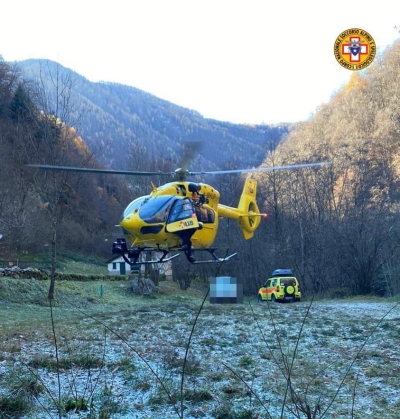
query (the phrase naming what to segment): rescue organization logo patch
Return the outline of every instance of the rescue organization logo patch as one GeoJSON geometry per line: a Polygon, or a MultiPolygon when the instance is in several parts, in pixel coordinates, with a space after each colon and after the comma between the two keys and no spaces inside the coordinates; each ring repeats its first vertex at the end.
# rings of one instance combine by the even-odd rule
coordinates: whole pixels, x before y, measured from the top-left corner
{"type": "Polygon", "coordinates": [[[353,29],[348,29],[342,32],[337,38],[334,45],[334,55],[339,64],[346,69],[356,71],[364,69],[372,63],[376,55],[376,45],[372,36],[364,30],[357,28],[351,28],[353,29]]]}

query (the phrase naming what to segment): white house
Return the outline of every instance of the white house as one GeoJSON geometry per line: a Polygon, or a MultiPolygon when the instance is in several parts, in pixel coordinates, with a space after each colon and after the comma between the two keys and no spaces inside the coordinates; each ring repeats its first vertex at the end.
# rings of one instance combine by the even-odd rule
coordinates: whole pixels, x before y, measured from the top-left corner
{"type": "Polygon", "coordinates": [[[112,275],[126,275],[132,273],[138,273],[140,268],[142,272],[143,270],[143,264],[141,269],[140,265],[136,265],[132,266],[125,261],[122,256],[117,256],[107,262],[108,266],[108,273],[112,275]]]}
{"type": "MultiPolygon", "coordinates": [[[[143,263],[142,265],[138,264],[132,266],[125,261],[122,256],[117,256],[107,262],[108,268],[108,273],[111,275],[128,275],[132,273],[139,273],[139,271],[144,274],[145,270],[145,266],[143,263]]],[[[171,260],[163,263],[157,264],[153,264],[153,269],[157,269],[160,275],[165,275],[168,279],[172,278],[172,265],[171,260]]],[[[157,255],[157,257],[161,257],[161,255],[157,255]]]]}

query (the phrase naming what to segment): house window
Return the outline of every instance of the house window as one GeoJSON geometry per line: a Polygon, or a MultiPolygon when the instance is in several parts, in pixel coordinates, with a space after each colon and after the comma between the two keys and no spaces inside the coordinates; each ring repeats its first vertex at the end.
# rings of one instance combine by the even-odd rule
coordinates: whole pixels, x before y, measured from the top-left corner
{"type": "Polygon", "coordinates": [[[112,269],[115,270],[117,269],[117,264],[118,263],[114,262],[112,264],[112,269]]]}

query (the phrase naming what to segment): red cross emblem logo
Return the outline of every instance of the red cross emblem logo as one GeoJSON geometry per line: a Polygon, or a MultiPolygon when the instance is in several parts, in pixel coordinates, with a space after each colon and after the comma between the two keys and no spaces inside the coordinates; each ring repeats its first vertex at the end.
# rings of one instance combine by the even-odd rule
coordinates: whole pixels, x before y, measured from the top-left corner
{"type": "Polygon", "coordinates": [[[360,37],[351,37],[350,42],[342,45],[342,55],[347,55],[348,61],[352,63],[358,63],[361,61],[361,57],[369,54],[368,43],[361,43],[360,37]]]}
{"type": "Polygon", "coordinates": [[[334,45],[334,54],[337,61],[341,66],[349,70],[362,70],[369,66],[374,60],[376,53],[376,45],[372,36],[364,30],[359,28],[351,28],[342,32],[336,39],[334,45]]]}

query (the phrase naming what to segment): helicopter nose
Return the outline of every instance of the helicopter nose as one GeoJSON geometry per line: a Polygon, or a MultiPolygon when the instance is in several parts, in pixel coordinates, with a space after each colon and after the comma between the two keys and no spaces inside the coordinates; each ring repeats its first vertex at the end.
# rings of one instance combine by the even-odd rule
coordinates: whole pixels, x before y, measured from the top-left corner
{"type": "Polygon", "coordinates": [[[121,221],[120,222],[120,226],[123,230],[128,232],[130,233],[138,231],[140,228],[139,221],[137,217],[130,215],[129,216],[123,217],[121,221]]]}

